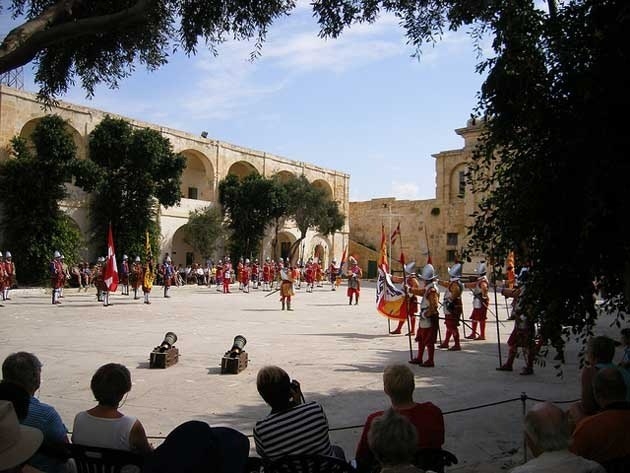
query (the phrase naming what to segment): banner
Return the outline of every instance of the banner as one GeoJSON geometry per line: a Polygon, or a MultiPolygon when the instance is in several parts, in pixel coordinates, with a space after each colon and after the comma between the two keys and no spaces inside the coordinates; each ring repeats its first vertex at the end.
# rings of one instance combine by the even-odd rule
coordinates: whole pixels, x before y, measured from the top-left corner
{"type": "Polygon", "coordinates": [[[407,305],[404,291],[396,287],[392,281],[387,261],[387,248],[384,228],[383,224],[382,229],[381,247],[379,255],[378,270],[378,274],[376,288],[376,306],[378,313],[388,318],[396,320],[407,320],[407,305]]]}
{"type": "Polygon", "coordinates": [[[116,292],[119,282],[117,264],[115,256],[115,252],[111,224],[110,222],[108,230],[108,249],[107,258],[103,275],[104,277],[104,283],[108,292],[116,292]]]}

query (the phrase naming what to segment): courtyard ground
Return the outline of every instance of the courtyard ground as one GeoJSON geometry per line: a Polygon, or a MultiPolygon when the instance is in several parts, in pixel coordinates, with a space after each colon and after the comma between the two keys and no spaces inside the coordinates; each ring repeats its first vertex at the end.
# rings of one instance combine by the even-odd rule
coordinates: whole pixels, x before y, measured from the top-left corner
{"type": "MultiPolygon", "coordinates": [[[[193,419],[232,427],[250,436],[255,422],[269,412],[256,390],[255,380],[258,369],[267,364],[279,365],[300,382],[306,399],[321,402],[329,419],[332,442],[341,445],[351,459],[367,414],[388,405],[382,390],[382,370],[389,363],[408,363],[409,346],[407,337],[388,335],[388,321],[376,313],[374,283],[365,282],[359,305],[348,305],[344,286],[333,292],[328,284],[310,293],[299,290],[293,301],[294,312],[281,311],[278,295],[255,290],[245,295],[233,287],[233,294],[224,294],[202,286],[173,287],[170,300],[162,297],[161,287],[154,287],[151,306],[122,295],[111,296],[111,308],[97,303],[94,290],[66,289],[62,305],[51,306],[49,293],[42,289],[15,290],[0,309],[0,358],[19,350],[34,352],[44,364],[39,398],[57,409],[70,430],[75,413],[95,405],[88,384],[97,367],[108,362],[124,363],[132,372],[133,387],[121,410],[140,419],[155,445],[178,424],[193,419]],[[177,333],[180,362],[166,369],[149,369],[149,354],[169,330],[177,333]],[[220,360],[238,334],[246,336],[249,366],[238,375],[220,375],[220,360]]],[[[518,376],[524,360],[517,358],[514,372],[498,372],[497,323],[489,321],[486,341],[465,341],[461,352],[436,351],[436,368],[411,367],[416,376],[415,401],[432,401],[445,412],[446,438],[444,448],[454,453],[460,461],[446,471],[494,473],[507,470],[523,462],[522,396],[558,402],[579,398],[577,345],[571,343],[561,377],[550,357],[545,367],[536,366],[534,376],[518,376]],[[496,403],[500,404],[470,410],[466,409],[496,403]]],[[[505,299],[498,295],[498,317],[503,361],[507,351],[505,343],[514,323],[507,320],[505,299]]],[[[595,333],[618,337],[618,329],[610,326],[610,317],[603,317],[595,333]]],[[[464,294],[465,314],[471,313],[471,293],[464,294]]]]}

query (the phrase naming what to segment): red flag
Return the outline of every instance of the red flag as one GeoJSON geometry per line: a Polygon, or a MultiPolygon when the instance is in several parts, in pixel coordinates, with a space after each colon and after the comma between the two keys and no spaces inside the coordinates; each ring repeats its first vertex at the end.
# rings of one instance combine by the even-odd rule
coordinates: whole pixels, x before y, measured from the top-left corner
{"type": "Polygon", "coordinates": [[[402,266],[405,266],[406,262],[405,261],[405,257],[403,252],[401,252],[400,257],[400,262],[402,266]]]}
{"type": "Polygon", "coordinates": [[[390,242],[390,246],[394,247],[393,246],[401,232],[400,231],[400,221],[392,234],[390,238],[391,244],[390,242]]]}
{"type": "Polygon", "coordinates": [[[104,282],[109,292],[115,292],[117,289],[119,281],[118,275],[117,264],[115,257],[115,253],[113,239],[111,223],[110,223],[108,231],[108,250],[107,259],[104,272],[104,282]]]}

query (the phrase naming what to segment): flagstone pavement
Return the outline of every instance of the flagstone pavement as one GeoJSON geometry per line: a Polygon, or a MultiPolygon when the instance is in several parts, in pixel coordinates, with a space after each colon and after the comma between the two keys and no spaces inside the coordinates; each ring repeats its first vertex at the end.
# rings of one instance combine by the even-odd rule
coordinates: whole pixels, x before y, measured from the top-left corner
{"type": "MultiPolygon", "coordinates": [[[[113,306],[104,307],[96,301],[95,290],[66,289],[62,305],[52,306],[49,292],[43,289],[17,289],[0,309],[0,358],[19,350],[34,352],[44,364],[39,399],[56,407],[70,430],[75,413],[95,405],[88,385],[93,373],[100,365],[110,362],[124,363],[132,372],[133,387],[121,410],[140,419],[155,445],[179,423],[192,419],[204,420],[213,425],[228,425],[250,436],[255,422],[269,412],[256,390],[255,380],[258,369],[269,364],[279,365],[301,383],[306,400],[319,400],[328,416],[332,442],[341,445],[352,459],[365,417],[372,411],[387,407],[387,399],[382,390],[382,372],[385,365],[409,361],[409,339],[402,335],[388,335],[388,321],[376,313],[374,283],[364,282],[359,305],[348,306],[344,285],[334,292],[327,284],[311,293],[298,290],[293,303],[294,311],[281,311],[278,295],[257,290],[243,295],[234,284],[231,294],[222,294],[211,288],[192,286],[171,289],[171,299],[164,298],[160,287],[154,287],[151,306],[127,296],[111,295],[113,306]],[[169,330],[177,333],[180,362],[166,369],[149,369],[149,354],[169,330]],[[246,337],[249,366],[238,375],[220,374],[220,360],[238,334],[246,337]]],[[[521,397],[558,401],[573,400],[579,397],[578,345],[569,342],[567,361],[560,372],[550,356],[545,366],[536,366],[534,376],[518,376],[524,360],[517,358],[514,372],[498,372],[500,347],[503,361],[507,353],[505,342],[514,322],[508,321],[505,300],[499,295],[492,311],[486,341],[465,341],[461,352],[436,351],[436,368],[412,366],[416,382],[415,401],[432,401],[445,412],[446,436],[445,448],[455,454],[460,462],[446,471],[491,473],[509,470],[523,461],[522,417],[524,404],[529,407],[534,401],[523,402],[521,397]],[[503,343],[497,345],[497,334],[503,343]]],[[[595,331],[618,338],[618,329],[610,325],[611,317],[603,317],[595,331]]],[[[471,293],[464,294],[465,314],[471,313],[471,293]]]]}

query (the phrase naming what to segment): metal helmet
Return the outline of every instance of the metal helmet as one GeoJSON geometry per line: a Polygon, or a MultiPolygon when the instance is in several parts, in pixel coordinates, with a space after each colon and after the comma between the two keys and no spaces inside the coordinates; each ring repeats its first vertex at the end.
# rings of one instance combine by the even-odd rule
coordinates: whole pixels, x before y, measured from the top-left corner
{"type": "MultiPolygon", "coordinates": [[[[98,257],[97,261],[100,262],[105,262],[105,257],[100,256],[102,257],[98,257]]],[[[62,257],[63,259],[63,256],[62,257]]]]}
{"type": "Polygon", "coordinates": [[[62,253],[60,256],[60,259],[65,259],[65,257],[62,253]]]}
{"type": "Polygon", "coordinates": [[[249,264],[250,262],[250,261],[247,257],[245,260],[245,264],[249,264]]]}
{"type": "Polygon", "coordinates": [[[170,263],[171,261],[171,260],[170,256],[167,256],[166,258],[166,262],[170,263]]]}
{"type": "Polygon", "coordinates": [[[139,256],[136,256],[134,261],[136,262],[140,262],[141,260],[139,256]]]}
{"type": "Polygon", "coordinates": [[[123,255],[123,259],[122,257],[123,260],[128,260],[128,256],[127,255],[123,255]]]}
{"type": "Polygon", "coordinates": [[[10,252],[11,251],[6,251],[5,256],[5,258],[11,258],[12,256],[10,252]]]}
{"type": "Polygon", "coordinates": [[[352,256],[350,256],[348,260],[351,265],[355,265],[357,264],[357,260],[352,256]]]}
{"type": "Polygon", "coordinates": [[[477,267],[476,271],[479,277],[484,276],[486,275],[487,271],[486,263],[485,260],[481,260],[483,261],[480,261],[477,267]]]}
{"type": "Polygon", "coordinates": [[[333,258],[332,261],[333,264],[336,263],[336,258],[333,258]]]}
{"type": "Polygon", "coordinates": [[[269,262],[270,261],[270,257],[268,255],[265,259],[265,261],[269,262]]]}
{"type": "Polygon", "coordinates": [[[459,280],[462,276],[462,272],[463,268],[461,263],[456,263],[456,264],[449,268],[448,271],[450,278],[453,281],[459,280]]]}
{"type": "Polygon", "coordinates": [[[429,281],[437,278],[436,273],[435,275],[435,270],[432,264],[427,264],[422,268],[421,278],[426,281],[429,281]]]}
{"type": "Polygon", "coordinates": [[[520,269],[519,273],[516,278],[517,284],[519,286],[521,286],[525,284],[529,275],[529,269],[526,265],[520,269]]]}
{"type": "Polygon", "coordinates": [[[406,274],[411,274],[415,273],[416,269],[416,263],[417,262],[413,261],[408,263],[404,266],[404,270],[406,274]]]}
{"type": "Polygon", "coordinates": [[[59,251],[55,251],[53,256],[55,257],[53,258],[60,258],[61,256],[60,252],[59,251]]]}

